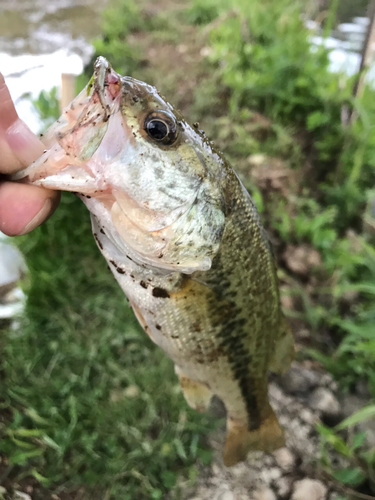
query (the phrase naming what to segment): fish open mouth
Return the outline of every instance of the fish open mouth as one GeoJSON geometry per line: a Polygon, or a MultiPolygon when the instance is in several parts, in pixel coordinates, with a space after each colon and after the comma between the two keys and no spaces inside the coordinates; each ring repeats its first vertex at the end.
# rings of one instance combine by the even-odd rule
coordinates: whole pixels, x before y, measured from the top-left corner
{"type": "Polygon", "coordinates": [[[87,163],[99,147],[108,130],[110,118],[119,111],[121,99],[121,76],[116,73],[104,57],[100,57],[95,61],[94,73],[90,81],[77,97],[64,109],[60,117],[46,132],[41,138],[46,148],[42,156],[25,169],[14,174],[11,179],[30,183],[52,189],[81,192],[85,194],[91,194],[94,189],[99,189],[94,174],[87,163]]]}

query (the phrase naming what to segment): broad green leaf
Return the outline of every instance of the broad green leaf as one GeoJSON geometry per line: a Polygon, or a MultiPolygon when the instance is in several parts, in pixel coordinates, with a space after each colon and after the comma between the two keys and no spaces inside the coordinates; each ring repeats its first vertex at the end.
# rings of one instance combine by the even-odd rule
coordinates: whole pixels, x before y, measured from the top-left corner
{"type": "Polygon", "coordinates": [[[355,435],[353,438],[352,449],[354,450],[360,447],[364,442],[366,438],[367,433],[364,431],[356,434],[355,435]]]}
{"type": "Polygon", "coordinates": [[[331,446],[333,446],[338,452],[347,457],[349,457],[352,455],[352,451],[340,436],[339,436],[332,430],[322,424],[317,424],[317,428],[319,432],[331,446]]]}
{"type": "Polygon", "coordinates": [[[333,475],[335,479],[345,484],[353,486],[359,485],[367,478],[363,471],[359,468],[346,468],[334,472],[333,475]]]}
{"type": "Polygon", "coordinates": [[[355,425],[362,421],[367,420],[371,418],[375,418],[375,405],[370,405],[365,407],[364,407],[357,412],[352,415],[344,420],[339,424],[335,428],[335,430],[341,430],[355,425]]]}

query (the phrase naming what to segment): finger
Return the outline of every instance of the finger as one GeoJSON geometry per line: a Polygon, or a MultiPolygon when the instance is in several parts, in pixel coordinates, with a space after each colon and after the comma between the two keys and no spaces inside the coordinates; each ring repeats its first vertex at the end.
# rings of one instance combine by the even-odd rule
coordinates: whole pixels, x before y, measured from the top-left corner
{"type": "Polygon", "coordinates": [[[60,197],[60,193],[35,186],[5,182],[0,185],[0,231],[10,236],[22,235],[32,230],[39,225],[54,212],[59,202],[60,197]]]}
{"type": "Polygon", "coordinates": [[[43,153],[44,147],[42,143],[36,136],[18,116],[9,92],[2,74],[0,72],[0,149],[1,153],[0,158],[0,171],[3,173],[11,173],[29,165],[43,153]]]}

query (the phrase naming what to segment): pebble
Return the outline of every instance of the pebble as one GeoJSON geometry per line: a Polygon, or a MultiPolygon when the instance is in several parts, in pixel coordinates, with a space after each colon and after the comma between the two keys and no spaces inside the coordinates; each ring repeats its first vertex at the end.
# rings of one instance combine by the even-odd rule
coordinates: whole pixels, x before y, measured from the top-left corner
{"type": "Polygon", "coordinates": [[[220,467],[217,465],[219,464],[213,463],[211,467],[212,473],[212,474],[216,476],[220,475],[221,471],[220,467]]]}
{"type": "Polygon", "coordinates": [[[263,154],[253,154],[248,157],[248,159],[249,163],[253,166],[263,166],[267,161],[267,156],[263,154]]]}
{"type": "Polygon", "coordinates": [[[275,494],[270,488],[266,487],[262,487],[253,492],[253,500],[277,500],[275,494]]]}
{"type": "Polygon", "coordinates": [[[303,409],[302,409],[299,415],[299,416],[301,419],[302,420],[310,425],[314,425],[317,423],[318,419],[318,417],[312,413],[309,409],[305,408],[303,409]]]}
{"type": "Polygon", "coordinates": [[[361,380],[357,382],[355,388],[355,393],[359,396],[365,398],[369,400],[371,397],[371,393],[369,389],[369,384],[365,380],[361,380]]]}
{"type": "Polygon", "coordinates": [[[32,500],[31,496],[23,492],[19,491],[16,490],[14,493],[15,498],[18,498],[22,500],[32,500]]]}
{"type": "Polygon", "coordinates": [[[264,482],[264,483],[269,484],[279,478],[282,474],[279,468],[277,467],[273,467],[269,468],[266,468],[262,470],[261,469],[260,476],[264,482]]]}
{"type": "Polygon", "coordinates": [[[288,244],[283,256],[286,264],[289,269],[295,273],[304,276],[308,275],[311,270],[311,268],[315,268],[321,266],[322,258],[319,252],[310,246],[306,244],[301,244],[297,246],[292,245],[288,244]]]}
{"type": "Polygon", "coordinates": [[[286,400],[285,399],[285,393],[274,383],[270,383],[269,386],[269,392],[270,398],[274,400],[274,404],[277,403],[281,403],[286,400]]]}
{"type": "Polygon", "coordinates": [[[277,491],[278,496],[283,499],[289,496],[292,489],[293,481],[291,477],[284,476],[280,478],[275,482],[275,486],[277,491]]]}
{"type": "Polygon", "coordinates": [[[327,487],[320,481],[307,478],[297,481],[294,485],[293,493],[291,499],[292,500],[325,500],[327,491],[327,487]]]}
{"type": "Polygon", "coordinates": [[[285,375],[283,375],[280,381],[282,386],[285,391],[294,394],[304,394],[310,392],[312,388],[318,387],[320,381],[320,377],[314,372],[297,365],[295,362],[285,375]]]}
{"type": "Polygon", "coordinates": [[[287,448],[285,447],[275,451],[273,454],[275,458],[276,462],[280,468],[287,472],[289,472],[293,470],[295,466],[295,458],[291,451],[287,448]]]}
{"type": "Polygon", "coordinates": [[[340,500],[340,497],[342,500],[342,496],[338,495],[340,494],[335,493],[331,493],[329,496],[329,500],[340,500]]]}
{"type": "Polygon", "coordinates": [[[331,391],[323,387],[319,387],[313,392],[309,398],[309,404],[311,408],[316,410],[322,412],[323,415],[332,417],[340,415],[340,405],[338,401],[334,395],[331,391]]]}
{"type": "Polygon", "coordinates": [[[334,391],[334,392],[338,390],[338,386],[337,382],[333,379],[332,375],[328,373],[325,373],[322,377],[320,383],[321,386],[324,386],[328,388],[332,391],[334,391]]]}
{"type": "Polygon", "coordinates": [[[214,500],[235,500],[232,492],[227,490],[228,491],[221,491],[217,492],[216,496],[214,496],[214,500]]]}

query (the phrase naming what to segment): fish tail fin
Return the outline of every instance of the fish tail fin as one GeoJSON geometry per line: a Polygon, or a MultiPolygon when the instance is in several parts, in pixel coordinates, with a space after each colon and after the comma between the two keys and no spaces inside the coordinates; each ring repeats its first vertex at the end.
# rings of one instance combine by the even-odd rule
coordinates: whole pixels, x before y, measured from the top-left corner
{"type": "Polygon", "coordinates": [[[270,406],[270,411],[267,417],[262,422],[259,428],[254,430],[249,430],[247,425],[240,425],[228,417],[227,424],[227,435],[223,453],[223,457],[224,465],[230,467],[246,459],[247,455],[250,451],[262,451],[271,452],[285,445],[285,440],[284,433],[272,408],[270,406]]]}
{"type": "Polygon", "coordinates": [[[276,341],[274,351],[270,362],[269,369],[275,373],[280,374],[285,373],[289,368],[294,358],[295,354],[294,340],[292,332],[289,324],[286,319],[284,315],[282,315],[279,332],[280,332],[276,341]]]}

